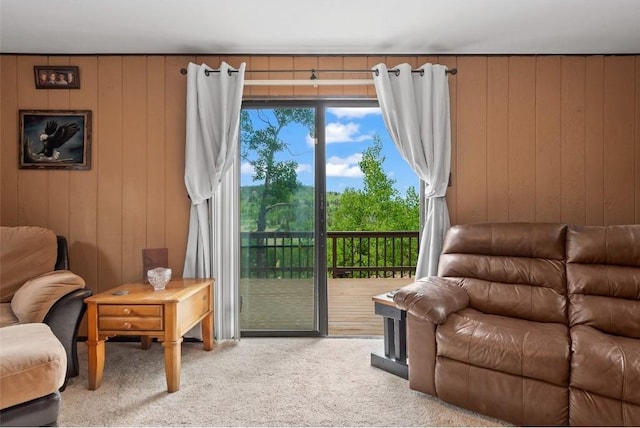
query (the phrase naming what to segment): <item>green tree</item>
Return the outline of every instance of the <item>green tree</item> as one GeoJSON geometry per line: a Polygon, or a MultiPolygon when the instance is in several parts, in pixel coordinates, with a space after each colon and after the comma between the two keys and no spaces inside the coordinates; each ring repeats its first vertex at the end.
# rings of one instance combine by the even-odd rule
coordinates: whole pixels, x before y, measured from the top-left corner
{"type": "MultiPolygon", "coordinates": [[[[419,197],[414,187],[409,187],[404,198],[394,187],[395,180],[387,176],[383,168],[382,143],[379,137],[375,136],[372,145],[365,150],[359,165],[363,173],[363,190],[348,188],[342,194],[333,198],[328,206],[328,229],[334,231],[394,231],[417,230],[419,226],[419,197]]],[[[384,250],[394,244],[392,238],[346,241],[336,249],[339,265],[370,266],[384,266],[391,263],[397,266],[402,264],[403,260],[417,257],[417,249],[406,243],[401,251],[394,252],[395,260],[390,260],[384,250]]]]}
{"type": "Polygon", "coordinates": [[[385,158],[382,154],[382,142],[379,136],[374,136],[373,144],[364,151],[359,166],[363,173],[363,189],[347,188],[329,207],[329,230],[354,231],[382,231],[405,230],[417,230],[419,226],[419,197],[414,187],[410,186],[404,198],[394,187],[395,180],[387,176],[383,168],[385,158]]]}
{"type": "Polygon", "coordinates": [[[256,109],[254,117],[258,120],[259,124],[254,124],[251,116],[247,110],[241,110],[241,126],[243,143],[242,158],[253,166],[253,181],[263,183],[254,189],[254,196],[258,206],[256,221],[256,231],[265,231],[267,226],[267,213],[271,210],[290,203],[290,198],[296,191],[299,185],[296,172],[298,164],[295,160],[277,161],[276,154],[289,150],[288,143],[281,138],[281,131],[290,124],[302,124],[312,133],[315,125],[314,110],[307,108],[275,108],[273,109],[256,109]]]}

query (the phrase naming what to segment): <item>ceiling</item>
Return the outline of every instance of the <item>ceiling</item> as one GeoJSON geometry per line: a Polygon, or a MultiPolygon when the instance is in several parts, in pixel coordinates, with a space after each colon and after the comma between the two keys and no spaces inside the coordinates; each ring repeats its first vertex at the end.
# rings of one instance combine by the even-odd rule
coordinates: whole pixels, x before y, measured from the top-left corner
{"type": "Polygon", "coordinates": [[[0,0],[0,53],[55,54],[400,54],[617,54],[640,53],[640,0],[281,0],[0,0]]]}

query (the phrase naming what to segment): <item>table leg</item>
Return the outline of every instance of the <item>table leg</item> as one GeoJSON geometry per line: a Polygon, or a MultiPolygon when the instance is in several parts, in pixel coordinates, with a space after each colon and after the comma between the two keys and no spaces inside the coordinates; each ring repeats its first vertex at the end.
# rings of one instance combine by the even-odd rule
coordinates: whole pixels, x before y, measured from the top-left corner
{"type": "Polygon", "coordinates": [[[203,342],[204,350],[209,351],[213,349],[213,313],[209,313],[202,321],[202,328],[203,342]]]}
{"type": "Polygon", "coordinates": [[[97,390],[101,385],[103,377],[105,358],[105,340],[87,340],[88,354],[88,372],[89,390],[97,390]]]}
{"type": "Polygon", "coordinates": [[[396,353],[395,332],[394,320],[391,318],[383,317],[384,327],[384,346],[385,356],[388,358],[394,358],[396,353]]]}
{"type": "Polygon", "coordinates": [[[141,336],[141,349],[146,350],[150,349],[152,342],[153,338],[150,336],[141,336]]]}
{"type": "Polygon", "coordinates": [[[180,338],[175,341],[164,341],[162,344],[165,349],[165,371],[167,383],[167,389],[169,393],[178,391],[180,387],[181,348],[181,344],[184,339],[180,338]]]}
{"type": "Polygon", "coordinates": [[[407,359],[406,328],[406,319],[401,320],[394,320],[394,334],[393,338],[394,342],[395,359],[405,364],[407,359]]]}
{"type": "Polygon", "coordinates": [[[375,313],[383,316],[384,334],[384,356],[373,353],[371,355],[371,364],[384,370],[395,374],[408,380],[407,350],[406,349],[406,312],[394,306],[384,304],[376,302],[374,306],[375,313]]]}
{"type": "Polygon", "coordinates": [[[88,385],[90,390],[94,390],[100,387],[102,382],[105,362],[105,337],[100,337],[98,333],[98,312],[96,303],[90,302],[87,306],[87,339],[86,343],[88,352],[88,385]]]}

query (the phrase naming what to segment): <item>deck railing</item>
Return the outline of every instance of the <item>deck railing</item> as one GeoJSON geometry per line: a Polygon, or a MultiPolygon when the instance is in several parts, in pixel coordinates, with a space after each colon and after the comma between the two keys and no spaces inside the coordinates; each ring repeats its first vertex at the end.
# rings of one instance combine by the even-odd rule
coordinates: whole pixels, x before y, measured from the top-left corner
{"type": "MultiPolygon", "coordinates": [[[[339,232],[327,232],[327,266],[329,276],[335,278],[347,277],[354,278],[367,278],[382,277],[389,278],[414,276],[418,254],[419,242],[419,231],[363,232],[339,232]]],[[[312,278],[314,269],[314,232],[241,232],[242,278],[312,278]]]]}

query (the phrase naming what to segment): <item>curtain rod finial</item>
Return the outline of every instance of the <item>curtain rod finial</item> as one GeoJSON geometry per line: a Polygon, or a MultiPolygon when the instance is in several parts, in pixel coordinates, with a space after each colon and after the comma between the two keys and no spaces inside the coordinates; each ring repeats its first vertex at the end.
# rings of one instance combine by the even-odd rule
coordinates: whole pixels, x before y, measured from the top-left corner
{"type": "Polygon", "coordinates": [[[186,75],[187,74],[187,70],[186,68],[182,68],[181,67],[180,72],[182,75],[186,75]]]}
{"type": "Polygon", "coordinates": [[[448,73],[452,75],[456,75],[457,73],[457,68],[454,68],[446,70],[446,73],[448,73]]]}

